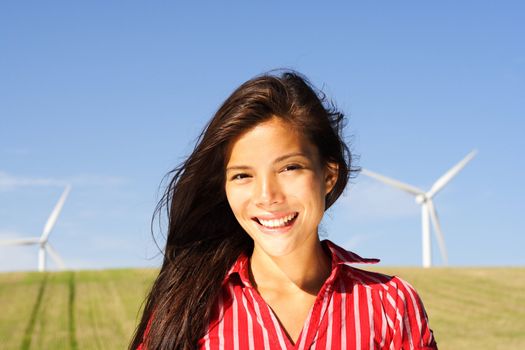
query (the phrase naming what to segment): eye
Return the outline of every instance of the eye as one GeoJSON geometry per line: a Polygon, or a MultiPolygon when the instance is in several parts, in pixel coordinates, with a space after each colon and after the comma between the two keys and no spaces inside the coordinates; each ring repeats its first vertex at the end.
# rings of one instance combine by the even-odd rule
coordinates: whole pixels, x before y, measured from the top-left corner
{"type": "Polygon", "coordinates": [[[289,164],[284,167],[282,171],[291,171],[298,170],[303,168],[304,167],[298,164],[289,164]]]}
{"type": "Polygon", "coordinates": [[[242,180],[249,177],[249,175],[245,173],[239,173],[232,175],[230,178],[231,181],[242,180]]]}

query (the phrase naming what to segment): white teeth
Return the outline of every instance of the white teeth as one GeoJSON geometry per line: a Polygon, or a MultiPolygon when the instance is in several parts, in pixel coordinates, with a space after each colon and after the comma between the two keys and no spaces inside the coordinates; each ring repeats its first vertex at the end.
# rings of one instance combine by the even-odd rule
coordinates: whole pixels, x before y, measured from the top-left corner
{"type": "Polygon", "coordinates": [[[259,222],[264,226],[272,228],[285,226],[288,222],[296,217],[296,214],[291,214],[283,218],[270,220],[266,220],[260,219],[258,217],[259,222]]]}

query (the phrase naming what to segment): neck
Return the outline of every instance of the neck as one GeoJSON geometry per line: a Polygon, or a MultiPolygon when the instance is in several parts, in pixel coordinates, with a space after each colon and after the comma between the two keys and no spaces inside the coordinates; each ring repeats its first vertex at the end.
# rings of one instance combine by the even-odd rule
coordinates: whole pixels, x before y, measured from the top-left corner
{"type": "Polygon", "coordinates": [[[251,273],[252,281],[257,289],[261,289],[277,291],[284,293],[305,292],[312,295],[317,295],[326,278],[330,275],[331,269],[331,264],[330,257],[325,253],[316,234],[312,242],[307,242],[301,247],[287,255],[278,257],[271,257],[255,247],[250,262],[251,273]]]}

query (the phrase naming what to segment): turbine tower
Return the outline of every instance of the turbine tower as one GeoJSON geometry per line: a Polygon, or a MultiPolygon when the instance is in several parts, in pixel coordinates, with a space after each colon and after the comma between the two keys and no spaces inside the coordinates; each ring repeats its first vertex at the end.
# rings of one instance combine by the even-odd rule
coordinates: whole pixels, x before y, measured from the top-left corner
{"type": "Polygon", "coordinates": [[[26,238],[0,241],[0,245],[39,245],[38,260],[38,271],[46,271],[46,250],[60,269],[64,269],[65,267],[63,260],[49,242],[49,236],[58,218],[71,189],[69,184],[65,189],[50,215],[44,227],[42,235],[39,237],[26,238]]]}
{"type": "Polygon", "coordinates": [[[440,191],[465,167],[467,163],[473,159],[477,152],[475,149],[438,179],[432,186],[429,191],[426,192],[418,188],[374,172],[362,168],[362,173],[367,176],[404,191],[415,196],[415,202],[421,205],[422,225],[422,261],[423,267],[427,268],[432,266],[431,238],[430,233],[430,222],[431,222],[436,236],[443,261],[446,266],[448,263],[448,258],[443,234],[441,228],[436,209],[433,203],[433,197],[440,191]]]}

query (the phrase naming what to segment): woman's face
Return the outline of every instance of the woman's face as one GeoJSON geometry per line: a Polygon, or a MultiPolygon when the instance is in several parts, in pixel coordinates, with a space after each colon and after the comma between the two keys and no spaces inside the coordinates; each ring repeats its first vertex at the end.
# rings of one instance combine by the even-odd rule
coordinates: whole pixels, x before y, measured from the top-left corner
{"type": "Polygon", "coordinates": [[[293,130],[290,125],[278,118],[273,118],[256,126],[243,134],[230,145],[226,170],[226,193],[229,204],[237,220],[254,242],[255,251],[275,257],[281,257],[303,248],[316,244],[318,240],[317,229],[325,210],[325,196],[334,186],[336,179],[333,167],[327,167],[321,164],[317,148],[303,136],[293,130]]]}

